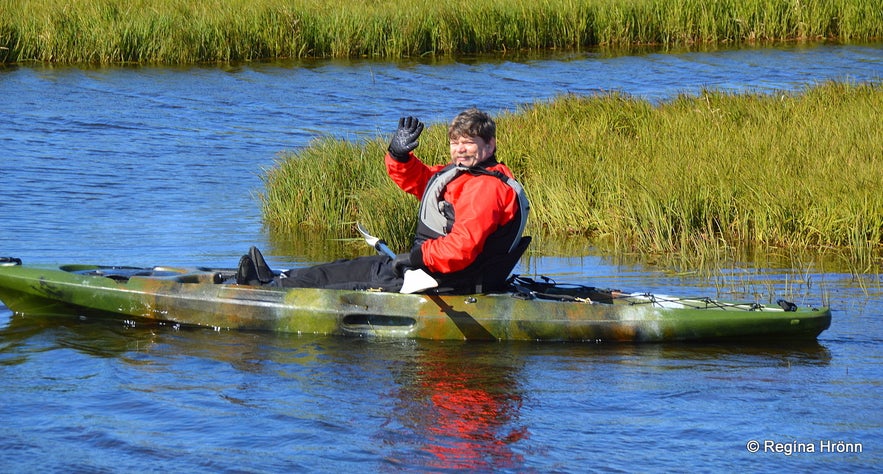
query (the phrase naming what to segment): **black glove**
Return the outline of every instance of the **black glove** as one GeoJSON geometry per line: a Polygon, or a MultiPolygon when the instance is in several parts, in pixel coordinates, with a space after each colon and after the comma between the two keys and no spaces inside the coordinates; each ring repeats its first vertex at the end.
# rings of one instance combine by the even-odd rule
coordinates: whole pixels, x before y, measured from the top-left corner
{"type": "Polygon", "coordinates": [[[388,148],[390,155],[396,160],[403,163],[408,161],[410,157],[409,153],[419,145],[418,139],[424,128],[424,126],[416,117],[409,116],[400,118],[398,128],[395,133],[388,148]]]}
{"type": "Polygon", "coordinates": [[[393,267],[396,275],[400,276],[404,275],[405,270],[412,268],[413,266],[411,262],[411,253],[402,253],[397,255],[393,260],[393,267]]]}

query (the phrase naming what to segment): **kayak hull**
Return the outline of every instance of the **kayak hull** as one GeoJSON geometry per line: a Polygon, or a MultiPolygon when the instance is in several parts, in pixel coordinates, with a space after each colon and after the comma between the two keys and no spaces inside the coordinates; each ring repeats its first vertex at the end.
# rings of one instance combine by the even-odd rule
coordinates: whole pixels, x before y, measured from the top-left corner
{"type": "Polygon", "coordinates": [[[288,289],[227,284],[233,271],[158,267],[147,269],[123,269],[86,265],[43,267],[0,265],[0,299],[13,311],[24,314],[71,314],[117,318],[135,323],[146,320],[223,329],[271,331],[286,333],[443,340],[492,340],[637,342],[690,341],[728,339],[754,340],[785,339],[813,339],[830,326],[831,314],[829,308],[800,308],[788,312],[777,306],[726,303],[706,298],[685,299],[645,294],[619,295],[610,302],[566,301],[519,297],[509,293],[482,295],[438,295],[316,289],[288,289]]]}

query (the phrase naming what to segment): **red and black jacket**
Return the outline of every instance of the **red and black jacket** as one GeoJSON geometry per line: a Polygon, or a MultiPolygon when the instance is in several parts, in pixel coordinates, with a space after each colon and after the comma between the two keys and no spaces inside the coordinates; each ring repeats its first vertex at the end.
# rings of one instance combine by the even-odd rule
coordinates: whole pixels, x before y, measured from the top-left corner
{"type": "MultiPolygon", "coordinates": [[[[527,201],[509,168],[492,157],[476,167],[452,169],[454,164],[427,166],[412,154],[411,159],[403,163],[387,156],[385,161],[389,175],[400,188],[421,200],[421,210],[411,254],[411,264],[426,270],[440,281],[440,285],[468,292],[475,289],[489,266],[509,257],[515,250],[521,238],[528,211],[527,201]],[[428,223],[424,216],[427,206],[437,206],[445,221],[443,225],[428,223]],[[447,184],[432,183],[444,175],[447,184]],[[425,195],[428,190],[438,196],[425,195]]],[[[501,282],[484,282],[485,290],[497,289],[501,282]]]]}

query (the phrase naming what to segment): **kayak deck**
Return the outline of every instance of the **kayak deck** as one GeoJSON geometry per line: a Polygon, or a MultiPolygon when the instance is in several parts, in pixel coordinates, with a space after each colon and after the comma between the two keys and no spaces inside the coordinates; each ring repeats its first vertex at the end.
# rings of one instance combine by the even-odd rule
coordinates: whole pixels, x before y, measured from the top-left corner
{"type": "Polygon", "coordinates": [[[64,314],[150,320],[223,329],[274,331],[287,333],[446,340],[493,340],[643,342],[682,341],[726,339],[813,339],[830,326],[831,313],[828,308],[794,308],[752,303],[731,303],[708,298],[680,298],[640,293],[627,294],[579,286],[574,291],[551,286],[540,292],[515,286],[512,293],[469,295],[409,294],[363,291],[258,287],[231,284],[235,270],[161,267],[146,268],[75,265],[42,268],[17,264],[0,265],[0,299],[13,311],[25,314],[64,314]]]}

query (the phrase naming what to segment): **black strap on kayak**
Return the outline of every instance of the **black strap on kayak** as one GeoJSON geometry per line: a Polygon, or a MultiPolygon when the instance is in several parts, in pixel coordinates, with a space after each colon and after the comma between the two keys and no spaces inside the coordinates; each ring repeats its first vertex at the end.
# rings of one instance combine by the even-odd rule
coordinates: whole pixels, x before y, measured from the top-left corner
{"type": "Polygon", "coordinates": [[[529,277],[520,276],[516,274],[511,276],[508,281],[513,297],[524,299],[544,299],[569,302],[585,302],[590,301],[606,303],[613,303],[614,293],[618,293],[618,290],[595,288],[597,287],[575,284],[560,284],[545,276],[540,276],[541,282],[529,277]]]}
{"type": "Polygon", "coordinates": [[[5,266],[7,266],[22,265],[22,260],[18,258],[12,257],[0,257],[0,265],[5,266]]]}

